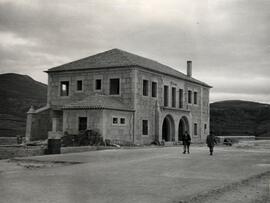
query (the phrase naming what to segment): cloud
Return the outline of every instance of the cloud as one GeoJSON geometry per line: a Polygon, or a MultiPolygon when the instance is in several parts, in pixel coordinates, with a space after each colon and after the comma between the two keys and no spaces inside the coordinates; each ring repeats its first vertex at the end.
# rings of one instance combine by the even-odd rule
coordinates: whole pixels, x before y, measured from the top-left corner
{"type": "Polygon", "coordinates": [[[58,65],[116,47],[162,62],[184,72],[187,60],[193,60],[193,75],[197,78],[214,86],[211,97],[213,101],[217,98],[224,99],[239,97],[250,99],[250,95],[265,101],[268,93],[266,89],[270,76],[270,37],[269,13],[270,5],[268,0],[253,1],[245,0],[217,0],[207,1],[185,0],[135,0],[116,0],[112,1],[102,0],[79,1],[71,0],[57,0],[52,2],[39,0],[33,1],[27,0],[23,1],[4,0],[0,2],[0,72],[15,72],[28,74],[43,82],[47,81],[46,75],[43,71],[54,66],[58,65]],[[256,97],[260,94],[265,96],[256,97]]]}

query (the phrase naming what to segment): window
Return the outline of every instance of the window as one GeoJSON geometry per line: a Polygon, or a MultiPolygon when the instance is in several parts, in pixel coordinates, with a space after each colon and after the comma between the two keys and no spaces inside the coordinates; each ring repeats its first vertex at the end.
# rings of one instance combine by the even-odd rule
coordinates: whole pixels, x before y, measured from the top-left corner
{"type": "Polygon", "coordinates": [[[164,106],[168,106],[168,86],[164,86],[164,106]]]}
{"type": "Polygon", "coordinates": [[[176,88],[174,87],[172,87],[172,107],[176,107],[176,88]]]}
{"type": "Polygon", "coordinates": [[[77,91],[82,91],[82,80],[77,80],[77,91]]]}
{"type": "Polygon", "coordinates": [[[152,97],[157,97],[157,83],[156,82],[152,82],[152,97]]]}
{"type": "Polygon", "coordinates": [[[192,91],[190,89],[188,92],[188,103],[191,104],[192,102],[192,91]]]}
{"type": "Polygon", "coordinates": [[[148,96],[148,80],[143,80],[143,96],[148,96]]]}
{"type": "Polygon", "coordinates": [[[194,92],[194,104],[197,104],[197,92],[194,92]]]}
{"type": "Polygon", "coordinates": [[[204,133],[206,133],[207,128],[207,124],[204,124],[204,133]]]}
{"type": "Polygon", "coordinates": [[[183,108],[183,89],[179,89],[179,108],[183,108]]]}
{"type": "Polygon", "coordinates": [[[120,118],[120,123],[121,125],[125,125],[125,118],[120,118]]]}
{"type": "Polygon", "coordinates": [[[119,95],[120,93],[120,79],[118,78],[112,78],[114,79],[110,79],[110,95],[119,95]]]}
{"type": "Polygon", "coordinates": [[[112,123],[113,125],[117,125],[118,123],[118,118],[117,117],[113,117],[112,119],[112,123]]]}
{"type": "Polygon", "coordinates": [[[68,96],[69,94],[69,81],[62,81],[60,87],[60,96],[68,96]]]}
{"type": "Polygon", "coordinates": [[[102,84],[101,85],[102,80],[100,79],[96,79],[95,82],[95,90],[101,90],[102,84]]]}
{"type": "Polygon", "coordinates": [[[142,134],[144,135],[148,135],[148,120],[142,120],[142,134]]]}
{"type": "Polygon", "coordinates": [[[194,135],[198,135],[197,123],[194,123],[194,135]]]}
{"type": "Polygon", "coordinates": [[[79,117],[79,131],[83,131],[87,129],[87,117],[79,117]]]}

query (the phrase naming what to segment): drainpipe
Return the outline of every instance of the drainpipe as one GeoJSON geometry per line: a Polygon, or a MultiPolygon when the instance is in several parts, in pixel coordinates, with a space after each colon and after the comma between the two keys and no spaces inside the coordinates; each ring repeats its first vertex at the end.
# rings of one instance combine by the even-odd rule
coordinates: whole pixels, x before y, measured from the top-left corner
{"type": "Polygon", "coordinates": [[[132,139],[134,146],[135,144],[135,111],[133,111],[133,135],[132,139]]]}

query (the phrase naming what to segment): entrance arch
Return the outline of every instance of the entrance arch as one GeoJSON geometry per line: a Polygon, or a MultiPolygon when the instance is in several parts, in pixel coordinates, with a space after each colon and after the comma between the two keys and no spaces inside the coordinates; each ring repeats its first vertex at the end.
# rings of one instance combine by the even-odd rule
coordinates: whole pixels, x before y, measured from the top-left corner
{"type": "Polygon", "coordinates": [[[184,116],[180,119],[178,129],[178,141],[182,141],[182,138],[185,131],[187,131],[189,134],[189,126],[188,119],[184,116]]]}
{"type": "Polygon", "coordinates": [[[162,140],[167,141],[174,141],[175,139],[175,128],[174,121],[171,115],[167,115],[164,119],[163,121],[162,130],[162,140]]]}

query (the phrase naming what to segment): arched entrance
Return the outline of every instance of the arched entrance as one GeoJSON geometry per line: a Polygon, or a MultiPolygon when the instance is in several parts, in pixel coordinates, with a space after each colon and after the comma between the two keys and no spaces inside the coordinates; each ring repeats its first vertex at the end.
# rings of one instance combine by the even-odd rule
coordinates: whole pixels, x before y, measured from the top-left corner
{"type": "Polygon", "coordinates": [[[174,141],[175,139],[175,130],[174,121],[172,117],[173,116],[168,115],[164,118],[162,128],[162,140],[167,141],[174,141]]]}
{"type": "Polygon", "coordinates": [[[189,130],[188,119],[186,117],[182,117],[179,122],[178,133],[178,140],[181,141],[182,141],[182,138],[185,131],[187,131],[189,134],[189,130]]]}

